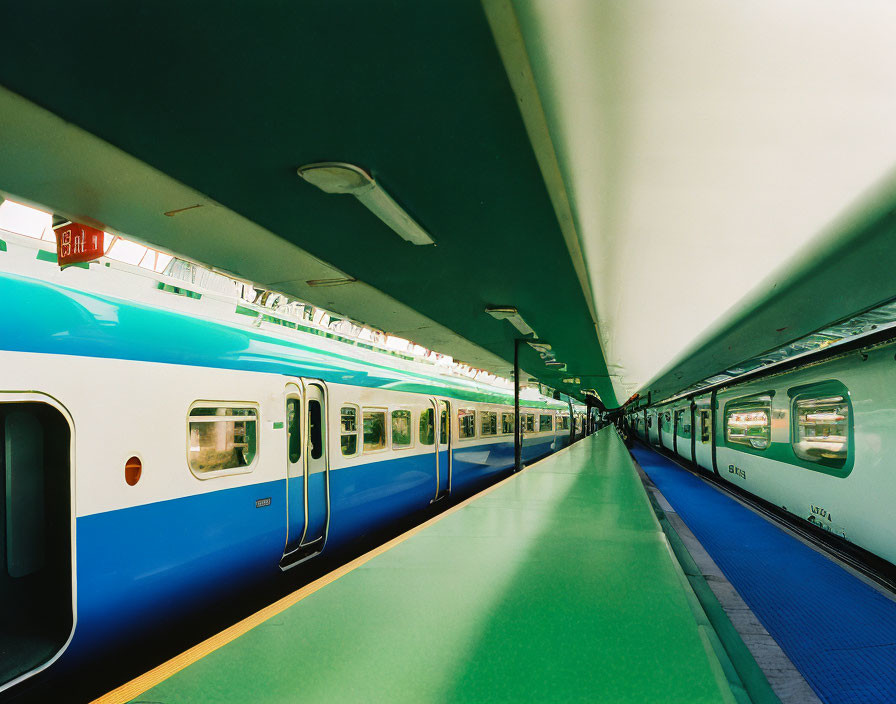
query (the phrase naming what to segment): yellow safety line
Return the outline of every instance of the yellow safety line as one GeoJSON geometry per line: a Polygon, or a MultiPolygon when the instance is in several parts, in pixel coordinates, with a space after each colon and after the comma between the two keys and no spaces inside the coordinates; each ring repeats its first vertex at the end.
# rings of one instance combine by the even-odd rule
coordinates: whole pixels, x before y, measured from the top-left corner
{"type": "MultiPolygon", "coordinates": [[[[207,639],[143,674],[94,700],[91,704],[124,704],[174,675],[178,672],[234,640],[265,621],[284,611],[328,584],[333,582],[435,523],[503,485],[541,462],[537,462],[489,487],[438,515],[351,561],[207,639]]],[[[573,447],[570,445],[548,457],[553,458],[573,447]]]]}

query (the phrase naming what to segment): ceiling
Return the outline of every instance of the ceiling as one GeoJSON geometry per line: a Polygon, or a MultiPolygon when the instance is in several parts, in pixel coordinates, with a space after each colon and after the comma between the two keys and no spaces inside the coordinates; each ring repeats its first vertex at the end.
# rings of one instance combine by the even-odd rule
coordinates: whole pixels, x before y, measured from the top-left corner
{"type": "MultiPolygon", "coordinates": [[[[192,204],[188,197],[161,206],[154,219],[128,214],[139,207],[141,180],[133,171],[116,175],[131,187],[118,187],[119,205],[96,208],[96,186],[85,182],[61,199],[46,182],[46,173],[19,156],[17,174],[0,170],[0,189],[70,214],[91,218],[134,237],[205,261],[507,376],[516,330],[484,313],[486,306],[514,306],[568,367],[566,373],[551,372],[528,346],[521,353],[524,368],[550,385],[578,394],[580,386],[596,388],[609,404],[616,403],[588,306],[572,265],[502,63],[480,4],[469,0],[393,0],[389,2],[273,2],[250,3],[18,3],[4,11],[4,40],[0,45],[0,85],[80,129],[71,138],[88,141],[91,135],[256,226],[362,283],[312,290],[304,282],[326,276],[283,264],[291,260],[277,241],[245,236],[252,231],[222,229],[213,234],[222,256],[207,244],[197,247],[161,213],[192,204]],[[296,176],[297,165],[324,160],[346,161],[363,167],[432,234],[437,247],[416,247],[403,241],[352,198],[323,194],[296,176]],[[386,304],[367,305],[371,289],[384,294],[399,314],[383,315],[386,304]],[[63,27],[76,44],[66,50],[44,30],[63,27]],[[563,387],[562,376],[580,377],[581,385],[563,387]],[[432,335],[432,324],[455,335],[432,335]]],[[[126,160],[93,143],[81,149],[123,164],[126,160]]],[[[211,208],[185,212],[183,223],[217,215],[211,208]]],[[[51,142],[37,150],[62,159],[51,142]]],[[[32,115],[19,124],[27,131],[32,115]]]]}
{"type": "Polygon", "coordinates": [[[528,346],[522,349],[523,368],[546,383],[574,394],[591,387],[612,407],[639,390],[657,398],[896,294],[890,283],[896,249],[892,221],[896,190],[888,172],[896,161],[896,7],[888,0],[759,0],[746,6],[707,0],[606,2],[591,0],[426,0],[292,2],[267,1],[248,3],[20,3],[4,9],[0,67],[0,191],[214,265],[508,377],[515,330],[484,313],[486,306],[514,306],[568,367],[555,373],[528,346]],[[436,247],[415,247],[400,239],[353,198],[323,194],[296,176],[296,166],[326,159],[363,166],[433,236],[436,247]],[[307,280],[356,277],[344,286],[314,288],[307,280]],[[168,218],[163,213],[197,204],[202,206],[168,218]]]}

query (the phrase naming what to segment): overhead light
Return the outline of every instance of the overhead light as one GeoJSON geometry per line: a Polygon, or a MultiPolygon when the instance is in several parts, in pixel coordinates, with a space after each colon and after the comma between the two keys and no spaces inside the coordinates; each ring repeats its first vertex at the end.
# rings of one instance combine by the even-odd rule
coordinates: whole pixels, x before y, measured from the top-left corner
{"type": "Polygon", "coordinates": [[[560,361],[554,360],[549,361],[545,361],[545,365],[549,367],[553,367],[557,368],[557,371],[566,371],[566,363],[560,361]]]}
{"type": "Polygon", "coordinates": [[[561,380],[563,384],[577,385],[581,383],[581,379],[577,377],[572,377],[574,378],[565,378],[561,380]]]}
{"type": "Polygon", "coordinates": [[[321,162],[302,166],[297,169],[298,176],[327,193],[340,194],[351,194],[401,237],[414,245],[431,245],[435,243],[430,235],[365,171],[359,167],[351,164],[338,162],[321,162]]]}
{"type": "Polygon", "coordinates": [[[550,344],[545,342],[539,342],[529,341],[528,344],[536,351],[545,356],[552,348],[550,344]]]}
{"type": "Polygon", "coordinates": [[[331,278],[327,279],[308,280],[304,283],[310,287],[323,287],[338,286],[357,282],[357,278],[331,278]]]}
{"type": "Polygon", "coordinates": [[[496,319],[501,320],[508,320],[522,335],[532,335],[537,337],[534,330],[526,323],[515,307],[487,307],[484,311],[496,319]]]}

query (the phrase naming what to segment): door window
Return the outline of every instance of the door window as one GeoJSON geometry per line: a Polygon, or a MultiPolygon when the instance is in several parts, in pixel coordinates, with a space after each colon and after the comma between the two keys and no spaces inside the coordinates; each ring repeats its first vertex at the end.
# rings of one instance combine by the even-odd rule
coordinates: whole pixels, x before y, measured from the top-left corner
{"type": "Polygon", "coordinates": [[[300,399],[296,398],[289,398],[287,401],[287,416],[286,420],[287,424],[288,456],[290,464],[297,464],[301,457],[301,445],[300,422],[301,406],[300,399]]]}

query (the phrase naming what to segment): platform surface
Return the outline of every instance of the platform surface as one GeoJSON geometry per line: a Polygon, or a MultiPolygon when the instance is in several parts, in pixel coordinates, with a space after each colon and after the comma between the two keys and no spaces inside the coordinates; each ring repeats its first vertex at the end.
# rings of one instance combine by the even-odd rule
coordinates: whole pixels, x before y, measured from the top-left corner
{"type": "Polygon", "coordinates": [[[752,611],[825,704],[891,704],[896,701],[896,603],[825,556],[657,452],[640,445],[634,451],[638,463],[678,513],[752,611]]]}
{"type": "Polygon", "coordinates": [[[204,702],[472,702],[577,701],[625,703],[660,702],[690,704],[733,701],[731,690],[691,608],[681,570],[673,558],[625,447],[612,429],[606,429],[534,465],[453,510],[347,574],[188,665],[170,663],[157,669],[155,685],[134,700],[184,704],[204,702]]]}

